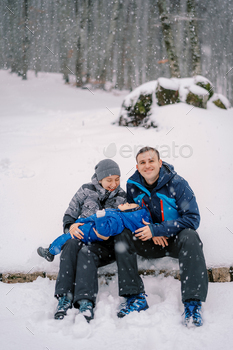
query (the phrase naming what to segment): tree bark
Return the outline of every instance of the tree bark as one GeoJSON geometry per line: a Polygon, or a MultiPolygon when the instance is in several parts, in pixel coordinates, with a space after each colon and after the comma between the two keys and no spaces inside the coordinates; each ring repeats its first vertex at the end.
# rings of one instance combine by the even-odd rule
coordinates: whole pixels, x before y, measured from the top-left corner
{"type": "Polygon", "coordinates": [[[129,18],[129,7],[128,2],[127,0],[124,4],[124,8],[121,3],[119,11],[120,16],[119,17],[121,21],[121,24],[119,21],[120,28],[122,29],[119,36],[118,41],[118,52],[119,56],[118,60],[117,77],[117,85],[116,85],[119,90],[123,90],[125,83],[125,68],[127,51],[126,48],[126,44],[128,28],[129,18]]]}
{"type": "Polygon", "coordinates": [[[70,35],[69,30],[70,32],[69,17],[69,9],[68,4],[60,0],[59,4],[60,12],[59,10],[60,28],[60,36],[59,40],[60,48],[60,60],[61,72],[63,75],[63,80],[67,83],[69,83],[69,58],[70,44],[69,40],[71,36],[70,35]]]}
{"type": "Polygon", "coordinates": [[[174,42],[174,38],[172,34],[172,29],[170,21],[168,17],[168,15],[166,5],[166,0],[158,0],[158,5],[160,16],[162,26],[162,30],[165,44],[170,66],[170,71],[171,77],[180,77],[180,72],[177,54],[176,53],[174,42]]]}
{"type": "Polygon", "coordinates": [[[116,33],[117,24],[119,12],[120,5],[120,1],[119,0],[115,0],[110,23],[109,33],[105,49],[105,53],[102,65],[102,67],[99,79],[102,86],[103,87],[105,83],[106,79],[107,69],[107,62],[111,55],[111,52],[116,33]]]}
{"type": "Polygon", "coordinates": [[[90,82],[91,78],[91,57],[92,53],[91,49],[92,45],[92,41],[93,23],[93,11],[94,1],[92,0],[88,0],[88,5],[87,24],[87,38],[86,43],[87,41],[86,58],[86,84],[88,84],[90,82]]]}
{"type": "Polygon", "coordinates": [[[200,46],[198,37],[197,22],[195,12],[195,1],[193,0],[187,0],[187,13],[190,19],[189,20],[189,33],[191,53],[192,65],[192,75],[201,75],[202,70],[201,65],[201,59],[200,46]]]}
{"type": "Polygon", "coordinates": [[[81,4],[78,8],[78,4],[77,3],[76,12],[78,25],[78,29],[77,48],[76,62],[75,66],[76,76],[76,86],[80,88],[83,84],[82,77],[83,79],[83,66],[85,49],[86,31],[87,20],[88,6],[88,0],[80,0],[81,4]]]}
{"type": "Polygon", "coordinates": [[[22,46],[23,44],[22,55],[22,79],[25,80],[27,79],[28,63],[28,50],[29,46],[28,31],[27,27],[28,25],[28,0],[24,0],[23,3],[23,18],[24,22],[23,33],[23,39],[22,46]]]}

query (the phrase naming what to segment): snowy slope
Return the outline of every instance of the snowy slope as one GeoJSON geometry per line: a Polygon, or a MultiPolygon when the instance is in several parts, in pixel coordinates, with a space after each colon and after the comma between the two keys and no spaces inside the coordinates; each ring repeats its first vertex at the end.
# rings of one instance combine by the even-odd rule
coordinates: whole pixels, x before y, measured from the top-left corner
{"type": "MultiPolygon", "coordinates": [[[[230,266],[233,262],[233,225],[231,211],[232,185],[232,138],[233,110],[223,111],[210,104],[206,111],[183,104],[164,107],[154,107],[153,117],[159,125],[159,129],[149,130],[119,127],[110,123],[116,119],[125,93],[118,95],[97,91],[91,92],[64,85],[59,74],[40,74],[36,80],[31,72],[28,81],[24,82],[19,78],[4,71],[0,71],[0,187],[1,209],[0,272],[11,271],[38,271],[57,272],[59,257],[51,264],[38,257],[35,249],[40,245],[46,245],[62,232],[62,217],[73,194],[83,183],[89,181],[96,163],[107,156],[118,162],[122,171],[122,188],[135,168],[135,154],[142,145],[158,146],[163,160],[173,163],[178,173],[188,180],[197,197],[202,217],[199,233],[203,242],[208,266],[230,266]]],[[[9,285],[0,283],[0,329],[1,347],[8,350],[39,349],[61,350],[65,349],[128,350],[177,350],[189,348],[189,350],[231,350],[233,339],[233,316],[233,283],[210,284],[208,297],[204,307],[204,326],[199,329],[186,329],[181,323],[182,305],[180,299],[180,282],[172,278],[146,276],[144,280],[150,308],[145,312],[133,314],[119,321],[116,316],[116,310],[122,300],[118,297],[116,276],[106,286],[101,279],[94,320],[88,326],[73,308],[62,322],[52,319],[57,302],[53,297],[55,282],[40,278],[31,283],[9,285]]],[[[148,264],[163,267],[175,262],[162,259],[148,264]]]]}

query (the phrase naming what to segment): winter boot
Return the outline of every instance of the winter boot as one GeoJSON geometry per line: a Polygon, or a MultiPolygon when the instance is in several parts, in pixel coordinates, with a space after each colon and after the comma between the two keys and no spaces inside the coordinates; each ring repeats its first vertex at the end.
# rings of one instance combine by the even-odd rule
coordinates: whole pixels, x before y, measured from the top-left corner
{"type": "Polygon", "coordinates": [[[56,319],[63,319],[66,314],[68,309],[72,307],[72,303],[70,299],[65,295],[58,297],[58,303],[54,317],[56,319]]]}
{"type": "Polygon", "coordinates": [[[184,322],[183,320],[184,325],[188,327],[194,325],[198,327],[203,325],[203,322],[201,312],[201,301],[189,300],[191,301],[188,301],[184,302],[185,311],[184,312],[184,322]]]}
{"type": "Polygon", "coordinates": [[[42,257],[46,259],[47,261],[52,262],[54,259],[54,255],[49,252],[49,248],[44,248],[40,247],[37,249],[37,253],[42,257]]]}
{"type": "Polygon", "coordinates": [[[122,318],[130,313],[134,311],[140,312],[140,311],[148,309],[148,305],[144,293],[140,293],[140,294],[131,296],[126,298],[127,299],[125,303],[121,304],[122,308],[121,309],[118,313],[117,316],[120,318],[122,318]]]}
{"type": "Polygon", "coordinates": [[[79,307],[79,313],[83,315],[87,321],[89,323],[94,317],[93,304],[90,300],[84,299],[78,301],[79,307]]]}

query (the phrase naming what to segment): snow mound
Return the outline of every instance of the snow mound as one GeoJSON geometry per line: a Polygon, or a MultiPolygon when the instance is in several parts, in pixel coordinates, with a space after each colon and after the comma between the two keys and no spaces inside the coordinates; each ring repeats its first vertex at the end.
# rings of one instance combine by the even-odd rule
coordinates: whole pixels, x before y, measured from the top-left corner
{"type": "Polygon", "coordinates": [[[179,89],[179,85],[178,82],[174,81],[170,79],[164,78],[159,78],[158,80],[158,84],[165,89],[177,91],[179,89]]]}
{"type": "Polygon", "coordinates": [[[221,94],[216,94],[216,99],[220,99],[220,100],[224,105],[227,109],[231,108],[231,104],[229,100],[224,96],[221,94]]]}
{"type": "Polygon", "coordinates": [[[138,99],[141,94],[146,95],[153,94],[156,88],[157,84],[157,80],[155,81],[151,81],[141,85],[134,90],[129,94],[126,97],[124,101],[124,105],[127,107],[128,107],[135,103],[138,99]]]}
{"type": "Polygon", "coordinates": [[[200,75],[196,75],[194,78],[194,80],[195,84],[200,83],[204,83],[204,84],[208,83],[212,85],[212,83],[205,77],[200,75]]]}
{"type": "Polygon", "coordinates": [[[207,90],[199,86],[193,84],[193,86],[192,84],[189,88],[189,91],[196,95],[201,96],[209,95],[209,94],[207,90]]]}

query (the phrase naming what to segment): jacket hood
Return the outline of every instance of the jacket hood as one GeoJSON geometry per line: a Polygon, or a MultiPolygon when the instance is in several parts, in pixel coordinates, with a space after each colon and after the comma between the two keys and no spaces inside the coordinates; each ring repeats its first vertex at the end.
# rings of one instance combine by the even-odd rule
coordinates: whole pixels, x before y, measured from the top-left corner
{"type": "MultiPolygon", "coordinates": [[[[158,181],[156,188],[158,190],[165,185],[177,174],[174,169],[173,165],[167,163],[163,161],[162,166],[160,169],[158,181]]],[[[146,190],[143,176],[136,170],[134,174],[129,178],[127,182],[130,183],[134,183],[140,188],[143,190],[146,190]]]]}
{"type": "Polygon", "coordinates": [[[152,221],[149,213],[147,209],[143,207],[144,208],[139,208],[138,210],[134,210],[122,211],[119,210],[119,214],[123,222],[125,227],[129,229],[133,232],[137,229],[141,227],[145,226],[142,221],[143,218],[146,222],[147,222],[151,223],[152,221]]]}

